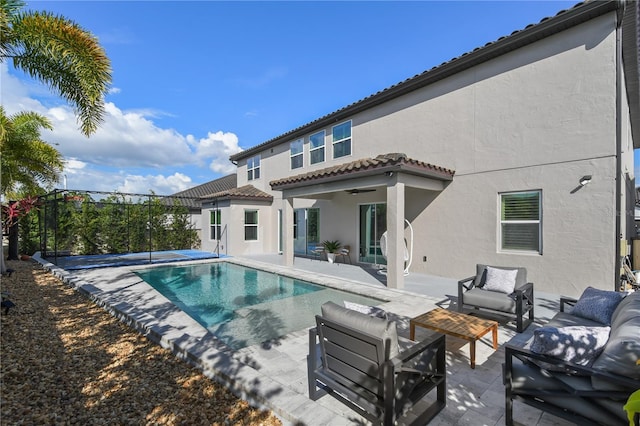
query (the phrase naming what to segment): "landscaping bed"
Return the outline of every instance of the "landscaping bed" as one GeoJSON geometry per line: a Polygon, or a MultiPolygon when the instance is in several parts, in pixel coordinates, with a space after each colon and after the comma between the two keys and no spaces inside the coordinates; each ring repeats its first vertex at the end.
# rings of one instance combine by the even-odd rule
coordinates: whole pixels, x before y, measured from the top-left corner
{"type": "Polygon", "coordinates": [[[0,379],[0,425],[26,424],[142,424],[281,425],[280,421],[272,412],[255,408],[235,396],[226,388],[177,358],[169,351],[155,344],[122,323],[31,261],[9,261],[7,266],[16,270],[11,278],[2,277],[1,288],[17,306],[1,316],[0,379]]]}

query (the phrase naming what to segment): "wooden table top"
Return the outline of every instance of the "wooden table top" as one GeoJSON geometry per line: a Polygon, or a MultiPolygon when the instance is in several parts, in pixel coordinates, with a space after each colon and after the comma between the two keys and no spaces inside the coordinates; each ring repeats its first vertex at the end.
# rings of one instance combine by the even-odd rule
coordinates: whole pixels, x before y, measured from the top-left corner
{"type": "Polygon", "coordinates": [[[476,340],[485,334],[492,328],[498,326],[497,321],[488,320],[461,313],[440,308],[436,308],[432,310],[410,320],[410,322],[416,325],[425,327],[430,329],[466,339],[471,339],[476,340]]]}

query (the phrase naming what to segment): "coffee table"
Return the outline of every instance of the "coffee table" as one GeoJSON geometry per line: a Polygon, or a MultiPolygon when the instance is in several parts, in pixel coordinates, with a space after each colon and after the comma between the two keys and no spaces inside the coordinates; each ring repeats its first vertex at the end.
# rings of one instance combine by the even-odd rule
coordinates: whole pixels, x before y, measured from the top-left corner
{"type": "Polygon", "coordinates": [[[498,347],[498,341],[497,337],[498,329],[498,322],[479,318],[469,315],[447,310],[440,308],[436,308],[410,320],[410,339],[414,341],[416,325],[422,327],[466,340],[470,342],[470,360],[471,368],[475,369],[476,341],[490,331],[493,333],[493,348],[495,351],[498,347]]]}

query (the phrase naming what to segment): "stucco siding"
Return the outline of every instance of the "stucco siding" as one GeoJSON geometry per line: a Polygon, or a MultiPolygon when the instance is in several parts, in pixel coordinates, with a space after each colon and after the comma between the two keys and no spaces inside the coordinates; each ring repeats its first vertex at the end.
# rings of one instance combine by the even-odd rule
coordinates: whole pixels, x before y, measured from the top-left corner
{"type": "MultiPolygon", "coordinates": [[[[261,179],[247,181],[246,160],[238,163],[238,185],[251,184],[275,197],[272,207],[260,207],[260,234],[257,242],[245,242],[242,232],[243,205],[230,206],[231,227],[228,252],[236,255],[277,252],[277,211],[283,205],[280,191],[271,191],[270,181],[385,153],[401,152],[412,158],[456,171],[453,180],[440,191],[407,187],[405,213],[415,229],[412,271],[461,279],[474,273],[476,263],[523,266],[529,269],[529,279],[542,291],[578,296],[587,285],[609,290],[615,287],[617,252],[617,185],[624,180],[621,197],[621,232],[623,239],[632,236],[633,144],[627,98],[620,99],[623,113],[617,111],[615,15],[614,11],[351,116],[352,124],[351,155],[333,160],[330,126],[325,128],[325,162],[309,165],[309,135],[322,129],[314,129],[304,136],[304,167],[290,170],[289,140],[261,152],[261,179]],[[504,192],[538,190],[542,193],[542,249],[540,254],[503,252],[499,246],[499,194],[504,192]],[[621,176],[616,175],[618,149],[616,135],[618,124],[621,130],[621,176]],[[579,185],[581,176],[592,175],[591,183],[579,185]]],[[[386,191],[380,187],[374,192],[352,196],[343,191],[332,192],[326,200],[294,200],[294,208],[320,207],[320,239],[339,239],[352,247],[353,261],[358,256],[359,205],[386,202],[386,191]]]]}
{"type": "Polygon", "coordinates": [[[615,36],[609,15],[493,60],[354,117],[353,143],[356,159],[389,151],[390,144],[411,157],[456,170],[456,177],[464,174],[605,156],[615,154],[615,36]]]}
{"type": "MultiPolygon", "coordinates": [[[[487,173],[456,178],[446,190],[436,196],[426,196],[422,202],[429,205],[412,221],[417,244],[412,271],[462,278],[473,274],[476,262],[498,265],[520,265],[529,268],[529,277],[540,291],[556,292],[560,286],[565,294],[578,295],[587,284],[600,288],[613,289],[615,254],[615,185],[615,158],[604,158],[563,165],[553,165],[487,173]],[[498,245],[499,215],[498,195],[503,192],[542,189],[542,254],[528,254],[501,252],[498,245]],[[602,171],[589,183],[581,188],[578,182],[579,178],[595,169],[602,171]],[[427,262],[422,262],[423,256],[427,256],[427,262]]],[[[407,205],[407,211],[416,211],[407,205]]]]}

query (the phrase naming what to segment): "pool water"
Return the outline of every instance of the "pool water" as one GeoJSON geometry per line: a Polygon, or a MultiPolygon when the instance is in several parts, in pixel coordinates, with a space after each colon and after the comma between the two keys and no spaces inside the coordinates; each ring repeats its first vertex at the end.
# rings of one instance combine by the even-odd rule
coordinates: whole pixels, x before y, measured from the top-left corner
{"type": "Polygon", "coordinates": [[[292,332],[315,326],[315,314],[320,314],[320,306],[328,300],[340,304],[346,301],[369,305],[378,305],[384,301],[333,289],[307,282],[225,262],[175,267],[161,267],[137,271],[137,275],[230,347],[236,349],[273,340],[292,332]]]}

